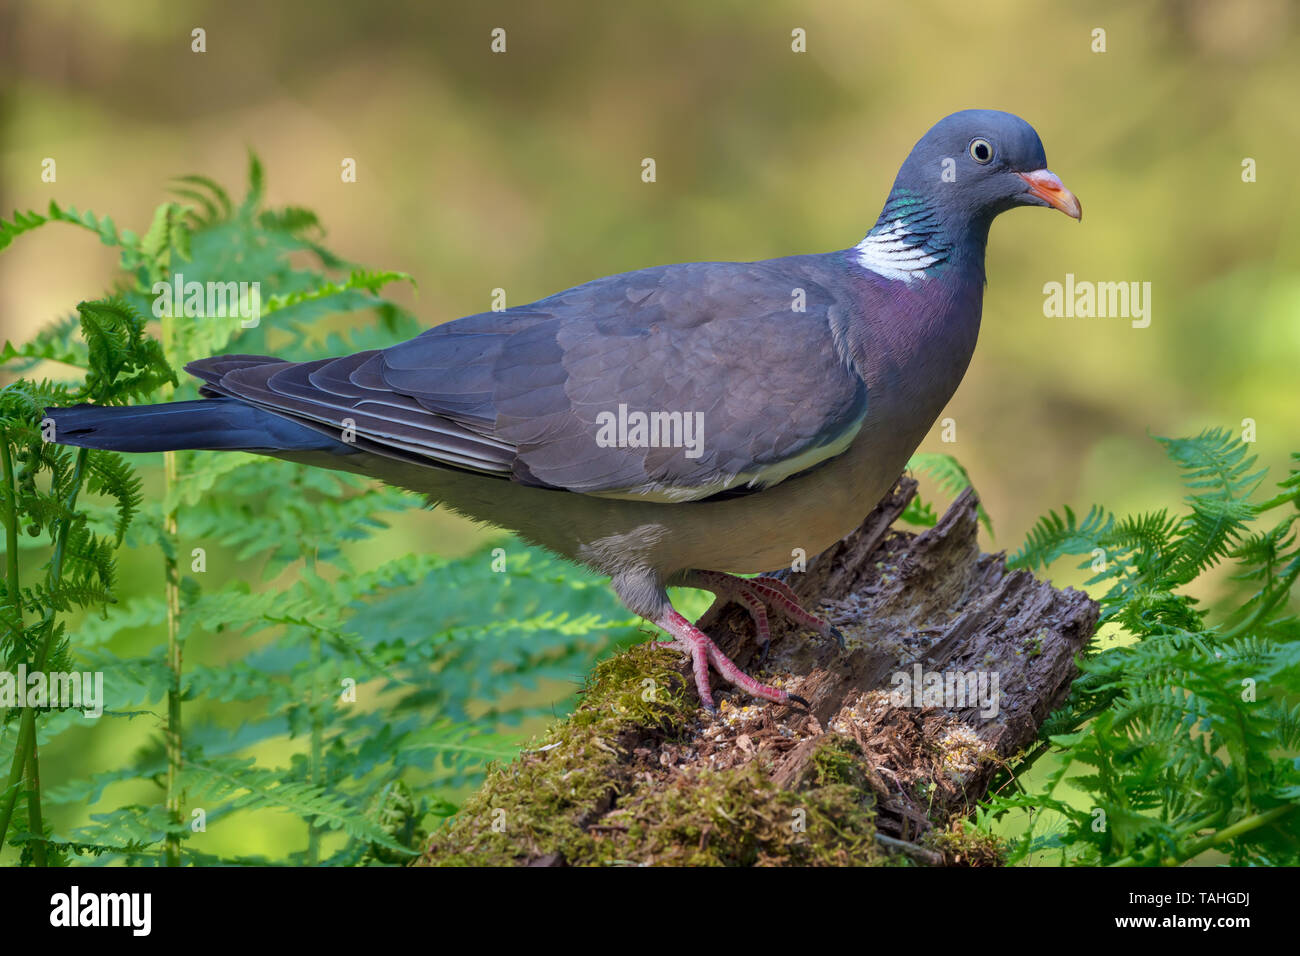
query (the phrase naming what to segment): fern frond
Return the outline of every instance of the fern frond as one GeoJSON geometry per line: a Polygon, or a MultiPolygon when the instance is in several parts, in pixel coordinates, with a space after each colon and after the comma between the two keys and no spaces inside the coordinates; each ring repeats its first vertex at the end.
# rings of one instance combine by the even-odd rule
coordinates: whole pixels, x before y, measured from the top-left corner
{"type": "Polygon", "coordinates": [[[315,213],[305,208],[289,206],[279,210],[266,210],[261,213],[258,221],[260,226],[269,231],[286,233],[297,236],[310,231],[321,237],[324,231],[315,213]]]}
{"type": "Polygon", "coordinates": [[[262,315],[266,315],[304,303],[317,301],[336,296],[352,291],[363,291],[375,294],[386,284],[397,281],[407,281],[415,285],[414,279],[407,273],[390,271],[384,272],[354,271],[346,281],[337,283],[327,281],[314,288],[280,295],[273,295],[262,303],[262,315]]]}
{"type": "Polygon", "coordinates": [[[1091,553],[1096,548],[1105,548],[1105,542],[1115,525],[1114,515],[1094,505],[1080,523],[1072,509],[1066,505],[1063,517],[1052,510],[1031,529],[1022,548],[1007,560],[1007,567],[1030,569],[1048,566],[1062,556],[1091,553]]]}
{"type": "Polygon", "coordinates": [[[187,219],[191,212],[191,207],[172,202],[164,202],[156,208],[151,225],[140,243],[140,251],[152,280],[163,279],[171,264],[171,251],[175,249],[180,258],[191,259],[191,231],[187,219]]]}
{"type": "Polygon", "coordinates": [[[1247,495],[1257,487],[1265,471],[1250,472],[1256,460],[1255,456],[1248,456],[1249,447],[1231,432],[1221,428],[1204,429],[1196,438],[1173,439],[1157,437],[1157,441],[1163,445],[1169,458],[1182,469],[1185,486],[1192,489],[1208,489],[1221,496],[1238,498],[1247,495]]]}
{"type": "Polygon", "coordinates": [[[89,455],[87,460],[88,474],[88,491],[103,494],[114,499],[117,505],[118,517],[114,530],[117,544],[121,543],[130,524],[142,503],[142,482],[123,456],[118,453],[96,450],[89,455]]]}
{"type": "Polygon", "coordinates": [[[905,522],[923,527],[932,527],[937,524],[938,516],[933,506],[921,499],[918,493],[911,500],[899,518],[905,522]]]}
{"type": "Polygon", "coordinates": [[[215,211],[204,225],[209,226],[230,219],[234,213],[234,207],[227,192],[220,184],[208,177],[194,174],[176,177],[174,181],[183,183],[205,197],[200,203],[207,209],[211,205],[215,211]]]}
{"type": "Polygon", "coordinates": [[[0,217],[0,251],[10,245],[16,237],[33,230],[51,221],[49,217],[41,215],[31,210],[25,213],[15,210],[12,221],[6,221],[0,217]]]}
{"type": "Polygon", "coordinates": [[[10,372],[21,373],[44,361],[54,361],[84,369],[89,359],[84,343],[79,340],[80,321],[78,316],[70,316],[51,324],[38,332],[36,336],[27,342],[16,346],[6,339],[0,353],[0,363],[8,364],[10,372]]]}
{"type": "Polygon", "coordinates": [[[124,404],[128,398],[146,399],[164,384],[177,384],[176,376],[167,363],[160,344],[145,334],[145,320],[123,298],[115,298],[79,303],[77,307],[91,362],[84,388],[84,397],[98,404],[124,404]]]}
{"type": "MultiPolygon", "coordinates": [[[[916,453],[909,460],[907,466],[908,470],[930,474],[942,489],[955,497],[972,485],[968,472],[953,455],[939,453],[916,453]]],[[[981,502],[977,502],[977,513],[981,522],[989,533],[993,533],[991,520],[981,502]]]]}
{"type": "Polygon", "coordinates": [[[309,783],[284,779],[282,772],[254,767],[254,759],[210,758],[197,755],[189,758],[182,773],[184,787],[196,801],[229,800],[235,809],[273,809],[286,811],[329,829],[340,829],[355,839],[383,846],[400,853],[412,854],[410,850],[397,843],[366,815],[336,794],[309,783]]]}
{"type": "Polygon", "coordinates": [[[1191,512],[1183,521],[1177,542],[1174,574],[1179,583],[1189,582],[1201,573],[1229,556],[1241,539],[1247,524],[1255,515],[1255,507],[1248,500],[1206,495],[1194,497],[1191,512]]]}

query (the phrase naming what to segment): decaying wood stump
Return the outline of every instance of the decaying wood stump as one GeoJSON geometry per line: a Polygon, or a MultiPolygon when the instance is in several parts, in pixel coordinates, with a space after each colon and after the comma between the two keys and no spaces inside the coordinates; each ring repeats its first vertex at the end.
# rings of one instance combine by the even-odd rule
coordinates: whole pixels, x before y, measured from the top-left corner
{"type": "MultiPolygon", "coordinates": [[[[740,667],[777,681],[810,702],[810,711],[753,702],[739,694],[730,695],[716,718],[694,710],[688,727],[619,725],[613,739],[599,738],[566,751],[566,724],[553,729],[549,744],[490,776],[481,800],[468,804],[458,825],[435,835],[422,862],[491,862],[483,852],[490,843],[511,862],[536,865],[569,862],[862,862],[845,857],[794,858],[763,836],[733,855],[701,855],[711,840],[735,839],[747,831],[733,808],[715,830],[710,822],[690,830],[690,855],[640,849],[659,823],[670,825],[664,789],[740,771],[755,775],[768,795],[805,792],[823,773],[827,742],[850,742],[855,787],[872,795],[876,845],[904,848],[917,862],[952,862],[950,855],[917,847],[917,840],[969,813],[1001,765],[1034,744],[1042,721],[1063,699],[1076,672],[1074,660],[1096,627],[1098,608],[1085,594],[1006,569],[1002,555],[982,554],[977,544],[977,498],[968,488],[933,527],[918,534],[891,529],[915,492],[915,482],[904,477],[855,532],[810,561],[805,572],[780,574],[809,607],[830,618],[846,636],[847,651],[772,616],[772,644],[764,666],[747,610],[718,601],[699,623],[740,667]],[[511,801],[516,818],[535,802],[527,793],[505,794],[510,786],[539,788],[549,759],[560,780],[588,779],[587,757],[601,761],[597,797],[584,798],[575,786],[571,807],[549,792],[545,825],[532,819],[511,836],[488,840],[486,813],[511,801]],[[601,859],[603,838],[618,837],[617,860],[601,859]],[[570,826],[584,838],[553,830],[570,826]]],[[[696,703],[684,660],[680,665],[683,693],[696,703]]],[[[726,699],[726,685],[715,678],[715,694],[726,699]]]]}

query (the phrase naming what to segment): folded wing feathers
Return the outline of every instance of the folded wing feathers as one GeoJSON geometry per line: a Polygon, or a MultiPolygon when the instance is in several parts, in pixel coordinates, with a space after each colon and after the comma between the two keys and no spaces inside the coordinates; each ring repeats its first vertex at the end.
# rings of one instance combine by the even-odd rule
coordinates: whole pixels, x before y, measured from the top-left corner
{"type": "Polygon", "coordinates": [[[828,316],[835,302],[796,264],[788,273],[762,264],[697,264],[606,278],[541,301],[535,307],[469,316],[384,350],[304,363],[250,355],[216,356],[186,366],[203,381],[201,395],[239,398],[377,454],[405,461],[440,464],[588,494],[655,501],[687,501],[738,488],[772,485],[844,451],[862,424],[866,402],[863,382],[835,351],[828,316]],[[597,442],[597,417],[624,402],[631,409],[654,410],[668,403],[709,419],[710,442],[703,456],[683,456],[681,448],[605,447],[597,442]],[[744,325],[713,320],[736,304],[718,305],[732,291],[746,304],[744,325]],[[787,300],[792,286],[808,287],[808,314],[791,313],[787,300]],[[787,351],[793,341],[804,348],[804,360],[792,362],[787,351]],[[750,338],[767,346],[747,351],[750,338]]]}
{"type": "Polygon", "coordinates": [[[349,425],[358,440],[366,440],[366,448],[384,455],[388,448],[405,453],[396,456],[408,461],[410,456],[479,471],[506,474],[512,470],[513,446],[475,433],[453,421],[433,414],[407,395],[358,387],[346,377],[349,369],[370,356],[362,354],[305,363],[290,363],[262,358],[257,364],[247,360],[234,363],[207,362],[204,368],[193,370],[211,384],[206,386],[208,393],[230,395],[298,420],[329,426],[335,438],[341,438],[349,425]],[[224,364],[228,369],[215,378],[210,377],[224,364]]]}

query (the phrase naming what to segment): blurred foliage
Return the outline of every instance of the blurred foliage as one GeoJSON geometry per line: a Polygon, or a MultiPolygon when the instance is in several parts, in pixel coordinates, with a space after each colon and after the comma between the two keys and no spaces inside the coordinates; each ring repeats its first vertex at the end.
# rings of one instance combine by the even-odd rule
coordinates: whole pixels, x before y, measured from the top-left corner
{"type": "Polygon", "coordinates": [[[1213,849],[1240,865],[1300,865],[1300,830],[1295,823],[1300,802],[1300,621],[1292,605],[1300,568],[1300,452],[1277,493],[1260,502],[1252,500],[1263,478],[1245,444],[1219,428],[1193,438],[1159,441],[1183,474],[1188,508],[1181,515],[1162,510],[1121,518],[1095,506],[1081,519],[1070,509],[1044,517],[1009,564],[1013,568],[1041,569],[1065,555],[1087,555],[1080,567],[1094,572],[1089,584],[1104,586],[1100,626],[1117,625],[1127,642],[1099,652],[1094,643],[1063,707],[1043,724],[1044,743],[1012,772],[1013,779],[1051,746],[1057,748],[1060,763],[1039,792],[1023,790],[994,798],[980,814],[984,823],[1009,811],[1042,811],[1009,858],[1014,862],[1040,851],[1063,862],[1117,865],[1177,865],[1213,849]],[[1212,615],[1184,590],[1199,576],[1229,559],[1245,590],[1240,600],[1212,615]],[[1067,779],[1089,796],[1085,801],[1063,799],[1056,789],[1067,779]]]}
{"type": "Polygon", "coordinates": [[[549,705],[522,702],[519,692],[586,673],[598,652],[634,637],[633,619],[594,576],[517,544],[452,560],[419,550],[361,569],[344,549],[386,527],[382,514],[411,508],[416,498],[357,478],[244,454],[181,451],[162,495],[145,498],[133,469],[117,453],[70,449],[43,441],[43,408],[86,401],[104,404],[169,396],[176,381],[167,362],[224,350],[265,354],[274,328],[280,355],[299,360],[390,343],[420,331],[410,313],[379,295],[380,287],[405,275],[359,269],[323,248],[316,219],[301,209],[265,210],[261,164],[252,158],[247,195],[237,207],[214,182],[187,176],[179,191],[198,205],[162,204],[143,238],[91,214],[25,214],[0,225],[0,237],[12,237],[50,222],[73,222],[121,250],[121,295],[78,306],[80,338],[62,321],[21,346],[6,341],[3,355],[13,369],[51,358],[85,368],[84,384],[14,380],[0,392],[0,445],[5,467],[6,576],[1,607],[5,669],[100,671],[111,694],[99,733],[121,721],[148,720],[163,700],[169,709],[131,758],[108,770],[84,765],[72,778],[24,773],[39,738],[41,758],[77,746],[75,710],[34,706],[6,709],[0,761],[14,768],[0,794],[0,830],[27,862],[60,863],[84,854],[130,862],[190,862],[391,863],[410,853],[422,817],[454,811],[449,799],[429,797],[399,808],[408,824],[395,825],[393,794],[413,778],[422,793],[453,792],[478,780],[488,759],[513,756],[520,722],[549,714],[549,705]],[[267,292],[263,312],[277,319],[245,329],[239,315],[162,321],[163,348],[145,330],[153,284],[173,268],[190,281],[259,281],[267,292]],[[288,811],[306,823],[300,847],[222,856],[203,849],[197,834],[235,812],[288,811]],[[166,589],[132,596],[103,616],[68,622],[69,612],[117,603],[116,551],[145,551],[174,571],[176,613],[170,618],[166,589]],[[120,637],[136,628],[162,629],[171,620],[176,656],[167,644],[125,654],[120,637]],[[64,830],[45,820],[43,807],[111,805],[84,825],[64,830]],[[42,552],[16,543],[22,526],[33,537],[47,531],[51,554],[41,583],[26,582],[42,552]],[[207,583],[207,549],[225,549],[245,574],[207,583]],[[265,767],[254,755],[270,740],[289,747],[287,762],[265,767]],[[106,793],[133,782],[156,794],[123,803],[106,793]],[[254,589],[255,568],[266,582],[287,571],[291,584],[254,589]],[[212,659],[216,643],[244,648],[233,660],[212,659]],[[350,323],[322,337],[321,319],[341,316],[350,323]],[[193,701],[209,705],[200,720],[181,716],[193,701]],[[330,280],[325,270],[349,270],[348,279],[330,280]],[[310,267],[290,263],[301,252],[315,261],[310,267]],[[328,855],[321,835],[338,832],[328,855]]]}

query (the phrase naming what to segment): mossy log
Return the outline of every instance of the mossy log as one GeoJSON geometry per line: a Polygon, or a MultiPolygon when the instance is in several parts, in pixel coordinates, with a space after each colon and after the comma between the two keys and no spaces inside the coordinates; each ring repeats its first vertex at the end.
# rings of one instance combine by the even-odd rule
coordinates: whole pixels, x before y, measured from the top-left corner
{"type": "Polygon", "coordinates": [[[1062,700],[1076,672],[1074,660],[1095,629],[1098,607],[1085,594],[1006,569],[1003,555],[979,552],[977,498],[968,488],[934,526],[917,535],[891,528],[916,490],[905,477],[853,533],[809,562],[804,572],[780,574],[809,607],[830,618],[846,636],[847,651],[773,617],[770,655],[761,662],[749,613],[734,604],[716,602],[699,623],[740,666],[809,700],[810,710],[754,702],[715,683],[721,710],[716,718],[701,710],[682,655],[643,645],[599,664],[576,711],[508,766],[495,767],[458,816],[431,838],[419,863],[426,865],[702,864],[775,865],[999,862],[997,843],[962,825],[999,770],[1036,743],[1042,721],[1062,700]]]}

